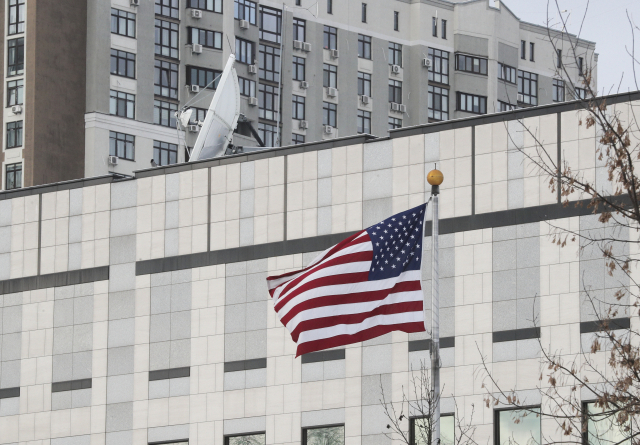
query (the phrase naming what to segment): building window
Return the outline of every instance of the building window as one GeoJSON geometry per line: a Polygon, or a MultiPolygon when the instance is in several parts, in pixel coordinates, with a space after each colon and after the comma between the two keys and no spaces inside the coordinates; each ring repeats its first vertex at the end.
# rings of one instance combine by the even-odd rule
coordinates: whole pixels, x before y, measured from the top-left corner
{"type": "Polygon", "coordinates": [[[539,408],[530,408],[526,410],[507,410],[495,411],[496,435],[497,435],[495,443],[498,445],[508,445],[514,443],[523,443],[534,445],[539,445],[541,441],[540,421],[539,408]]]}
{"type": "Polygon", "coordinates": [[[6,149],[14,148],[22,146],[23,132],[23,121],[16,121],[7,123],[6,130],[6,149]]]}
{"type": "Polygon", "coordinates": [[[158,125],[169,127],[176,128],[176,121],[175,114],[178,108],[177,104],[158,100],[154,100],[154,123],[158,125]]]}
{"type": "Polygon", "coordinates": [[[325,25],[323,33],[323,45],[324,49],[337,49],[337,28],[328,26],[325,25]]]}
{"type": "Polygon", "coordinates": [[[530,61],[532,61],[533,62],[535,58],[535,44],[534,42],[530,42],[529,47],[530,54],[529,57],[530,61]]]}
{"type": "Polygon", "coordinates": [[[520,50],[521,54],[520,56],[522,60],[526,60],[526,41],[522,40],[521,41],[521,45],[520,50]]]}
{"type": "Polygon", "coordinates": [[[337,88],[337,71],[338,67],[333,65],[323,64],[323,87],[337,88]]]}
{"type": "Polygon", "coordinates": [[[5,190],[11,190],[21,188],[22,184],[22,163],[15,163],[6,165],[5,186],[5,190]]]}
{"type": "Polygon", "coordinates": [[[24,89],[24,80],[20,79],[20,80],[11,81],[7,82],[7,107],[15,105],[23,105],[24,89]]]}
{"type": "Polygon", "coordinates": [[[281,39],[282,15],[282,11],[280,10],[264,6],[260,6],[260,30],[259,37],[260,39],[270,41],[276,43],[280,43],[281,39]]]}
{"type": "Polygon", "coordinates": [[[159,60],[155,60],[154,83],[154,94],[165,97],[176,99],[178,98],[178,64],[159,60]]]}
{"type": "Polygon", "coordinates": [[[256,82],[242,77],[238,77],[240,93],[240,95],[248,97],[256,97],[256,82]]]}
{"type": "Polygon", "coordinates": [[[584,61],[583,57],[578,57],[578,70],[579,76],[584,76],[584,61]]]}
{"type": "Polygon", "coordinates": [[[394,31],[399,31],[399,13],[398,11],[394,11],[394,31]]]}
{"type": "Polygon", "coordinates": [[[575,88],[575,98],[577,99],[586,100],[587,98],[587,90],[582,88],[575,88]]]}
{"type": "Polygon", "coordinates": [[[303,120],[305,119],[305,97],[296,95],[293,95],[292,106],[292,119],[303,120]]]}
{"type": "MultiPolygon", "coordinates": [[[[411,443],[418,445],[428,445],[428,426],[424,418],[412,418],[410,421],[410,433],[411,443]]],[[[454,414],[443,414],[440,418],[440,441],[441,445],[453,445],[456,443],[455,438],[455,429],[454,414]]]]}
{"type": "Polygon", "coordinates": [[[220,78],[221,72],[216,70],[209,69],[190,66],[187,66],[186,71],[187,74],[186,79],[186,85],[197,85],[201,88],[206,88],[213,89],[217,88],[220,78]]]}
{"type": "Polygon", "coordinates": [[[388,129],[391,130],[395,129],[403,127],[402,126],[402,119],[391,117],[389,117],[388,120],[388,129]]]}
{"type": "Polygon", "coordinates": [[[162,166],[169,165],[177,163],[177,145],[165,142],[158,141],[154,140],[153,145],[154,150],[153,157],[154,160],[158,166],[162,166]]]}
{"type": "Polygon", "coordinates": [[[432,36],[436,37],[438,36],[437,29],[437,17],[432,17],[432,36]]]}
{"type": "Polygon", "coordinates": [[[206,117],[207,110],[201,108],[191,107],[192,113],[189,120],[189,124],[196,124],[199,122],[204,122],[204,121],[206,117]]]}
{"type": "Polygon", "coordinates": [[[337,127],[337,105],[332,103],[327,102],[323,102],[323,125],[328,125],[333,127],[337,127]]]}
{"type": "Polygon", "coordinates": [[[448,89],[430,85],[428,87],[428,118],[435,120],[440,121],[449,119],[448,109],[449,101],[449,93],[448,89]]]}
{"type": "Polygon", "coordinates": [[[400,44],[389,42],[389,65],[395,65],[402,66],[402,45],[400,44]]]}
{"type": "Polygon", "coordinates": [[[277,86],[268,85],[260,83],[259,86],[259,117],[265,119],[274,121],[278,120],[278,113],[279,107],[278,105],[279,99],[278,95],[279,91],[277,86]]]}
{"type": "Polygon", "coordinates": [[[256,23],[256,3],[252,1],[248,0],[235,0],[234,5],[234,18],[240,20],[245,20],[254,26],[256,23]]]}
{"type": "Polygon", "coordinates": [[[307,428],[303,430],[302,445],[345,445],[345,429],[343,425],[342,426],[338,426],[315,428],[307,428]]]}
{"type": "Polygon", "coordinates": [[[135,38],[136,34],[136,14],[112,8],[111,11],[111,33],[117,34],[133,38],[135,38]]]}
{"type": "Polygon", "coordinates": [[[292,133],[292,144],[295,145],[301,144],[305,143],[305,137],[304,135],[292,133]]]}
{"type": "Polygon", "coordinates": [[[512,111],[516,109],[517,107],[514,105],[502,101],[498,101],[499,109],[498,111],[501,112],[512,111]]]}
{"type": "Polygon", "coordinates": [[[371,134],[371,112],[363,110],[357,110],[357,134],[371,134]]]}
{"type": "Polygon", "coordinates": [[[8,40],[8,67],[7,76],[20,75],[24,73],[24,38],[20,38],[16,39],[8,40]]]}
{"type": "Polygon", "coordinates": [[[238,63],[253,64],[254,58],[254,44],[253,42],[237,38],[236,39],[236,56],[238,63]]]}
{"type": "Polygon", "coordinates": [[[367,5],[366,3],[362,3],[361,8],[361,20],[363,23],[367,23],[367,5]]]}
{"type": "Polygon", "coordinates": [[[298,18],[293,18],[293,40],[302,41],[302,42],[306,41],[306,21],[298,18]]]}
{"type": "Polygon", "coordinates": [[[199,44],[204,47],[216,49],[222,49],[222,33],[220,32],[190,27],[188,29],[188,44],[199,44]]]}
{"type": "Polygon", "coordinates": [[[563,102],[565,99],[565,84],[563,80],[559,79],[553,79],[552,84],[553,92],[552,90],[553,101],[556,102],[563,102]]]}
{"type": "Polygon", "coordinates": [[[110,114],[122,117],[133,119],[135,116],[135,95],[114,90],[110,90],[110,114]]]}
{"type": "Polygon", "coordinates": [[[358,95],[371,97],[371,74],[362,72],[358,72],[358,95]]]}
{"type": "Polygon", "coordinates": [[[464,55],[465,54],[456,54],[456,70],[478,74],[487,75],[487,59],[464,55]]]}
{"type": "Polygon", "coordinates": [[[402,102],[402,82],[400,81],[390,79],[388,83],[389,87],[389,102],[401,104],[402,102]]]}
{"type": "Polygon", "coordinates": [[[538,75],[536,74],[524,71],[518,70],[518,93],[523,96],[520,102],[531,105],[537,105],[537,93],[538,75]]]}
{"type": "Polygon", "coordinates": [[[258,131],[259,135],[266,147],[275,147],[279,145],[277,138],[276,126],[274,125],[263,123],[258,123],[258,131]]]}
{"type": "Polygon", "coordinates": [[[329,14],[333,14],[333,0],[327,0],[327,13],[329,14]]]}
{"type": "Polygon", "coordinates": [[[179,18],[179,0],[155,0],[155,14],[173,18],[179,18]]]}
{"type": "Polygon", "coordinates": [[[8,34],[11,35],[24,32],[25,16],[25,0],[9,0],[9,9],[8,34]]]}
{"type": "Polygon", "coordinates": [[[117,156],[118,158],[125,159],[133,161],[135,152],[134,149],[135,136],[112,131],[110,131],[110,149],[109,154],[112,156],[117,156]]]}
{"type": "Polygon", "coordinates": [[[432,48],[428,48],[428,56],[431,61],[431,66],[429,69],[429,81],[437,82],[443,84],[449,84],[449,52],[432,48]]]}
{"type": "Polygon", "coordinates": [[[632,442],[631,437],[631,420],[629,419],[622,426],[617,420],[617,416],[610,413],[606,413],[602,407],[598,407],[595,402],[583,403],[583,412],[586,418],[585,444],[592,445],[618,444],[623,445],[630,445],[632,442]]]}
{"type": "Polygon", "coordinates": [[[176,23],[155,19],[155,54],[175,58],[179,57],[178,49],[179,33],[179,25],[176,23]]]}
{"type": "Polygon", "coordinates": [[[278,82],[280,81],[280,49],[275,47],[260,44],[259,47],[259,58],[260,56],[259,65],[259,78],[267,81],[278,82]]]}
{"type": "Polygon", "coordinates": [[[296,6],[301,6],[301,0],[296,0],[296,6]]]}
{"type": "Polygon", "coordinates": [[[442,39],[447,39],[447,21],[443,19],[441,21],[441,35],[442,39]]]}
{"type": "Polygon", "coordinates": [[[556,64],[557,68],[561,68],[562,66],[562,50],[560,49],[556,49],[556,57],[557,59],[556,64]]]}
{"type": "Polygon", "coordinates": [[[517,84],[517,72],[516,68],[506,65],[498,61],[498,79],[500,79],[513,84],[517,84]]]}
{"type": "Polygon", "coordinates": [[[458,92],[457,95],[457,108],[459,111],[463,111],[476,114],[486,114],[487,110],[486,105],[487,98],[483,96],[472,95],[470,94],[458,92]]]}
{"type": "Polygon", "coordinates": [[[305,81],[305,75],[306,59],[301,57],[293,56],[293,80],[301,81],[305,81]]]}
{"type": "Polygon", "coordinates": [[[131,78],[135,78],[135,66],[136,54],[126,52],[114,49],[111,49],[111,54],[110,73],[114,75],[126,77],[131,78]]]}
{"type": "Polygon", "coordinates": [[[209,11],[211,12],[222,13],[222,0],[187,0],[187,8],[191,8],[209,11]]]}
{"type": "Polygon", "coordinates": [[[372,37],[360,34],[358,36],[358,58],[371,59],[371,38],[372,37]]]}

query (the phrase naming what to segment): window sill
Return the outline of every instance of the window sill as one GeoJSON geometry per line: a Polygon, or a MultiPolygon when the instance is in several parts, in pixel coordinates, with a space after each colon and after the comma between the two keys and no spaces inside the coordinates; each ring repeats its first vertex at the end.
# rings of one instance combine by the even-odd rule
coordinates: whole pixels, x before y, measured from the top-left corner
{"type": "Polygon", "coordinates": [[[480,113],[464,110],[456,109],[455,111],[468,113],[474,115],[485,115],[488,113],[480,113]]]}
{"type": "Polygon", "coordinates": [[[473,72],[465,71],[457,69],[455,69],[455,72],[465,74],[477,76],[485,78],[488,78],[488,74],[485,74],[473,72]]]}
{"type": "Polygon", "coordinates": [[[136,38],[137,37],[133,37],[123,34],[122,34],[111,32],[111,34],[116,35],[123,37],[130,38],[135,40],[136,38]]]}
{"type": "Polygon", "coordinates": [[[109,74],[116,77],[125,78],[125,79],[138,80],[136,79],[138,78],[134,77],[125,76],[113,73],[111,73],[109,74]]]}

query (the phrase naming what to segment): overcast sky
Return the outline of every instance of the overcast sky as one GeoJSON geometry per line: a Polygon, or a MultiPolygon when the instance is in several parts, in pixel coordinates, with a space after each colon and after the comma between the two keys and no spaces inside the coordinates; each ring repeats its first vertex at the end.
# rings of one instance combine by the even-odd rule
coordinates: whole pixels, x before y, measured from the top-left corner
{"type": "MultiPolygon", "coordinates": [[[[600,93],[609,93],[612,86],[616,90],[620,84],[620,91],[637,90],[631,60],[625,49],[625,44],[629,50],[633,42],[632,36],[625,10],[629,12],[636,25],[640,27],[640,0],[590,0],[580,37],[596,42],[596,51],[599,55],[598,66],[598,88],[600,93]]],[[[504,0],[503,3],[509,7],[521,20],[542,25],[547,24],[547,0],[504,0]]],[[[570,33],[578,33],[587,4],[587,0],[558,0],[561,11],[568,10],[563,15],[569,14],[568,29],[570,33]]],[[[558,13],[555,4],[555,0],[550,0],[549,9],[549,16],[557,23],[558,13]]],[[[640,60],[640,31],[636,30],[635,40],[636,52],[636,59],[640,60]]],[[[637,80],[640,85],[640,65],[636,64],[637,80]]]]}

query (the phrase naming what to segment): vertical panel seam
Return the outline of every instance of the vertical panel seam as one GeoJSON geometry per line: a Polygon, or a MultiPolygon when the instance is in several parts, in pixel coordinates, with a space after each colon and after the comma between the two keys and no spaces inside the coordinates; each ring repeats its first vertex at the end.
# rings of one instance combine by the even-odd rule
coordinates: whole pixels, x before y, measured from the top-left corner
{"type": "Polygon", "coordinates": [[[475,216],[475,195],[476,197],[475,190],[476,183],[475,174],[475,125],[471,127],[471,176],[472,185],[471,192],[471,214],[475,216]]]}
{"type": "Polygon", "coordinates": [[[561,129],[561,114],[559,111],[557,114],[557,201],[559,205],[561,202],[561,165],[562,159],[561,144],[561,138],[562,134],[561,129]]]}
{"type": "MultiPolygon", "coordinates": [[[[287,206],[288,179],[288,155],[284,155],[284,192],[283,215],[283,240],[287,242],[287,223],[288,219],[287,206]]],[[[303,160],[304,163],[304,157],[303,160]]]]}
{"type": "Polygon", "coordinates": [[[41,273],[41,240],[42,224],[41,226],[42,220],[42,195],[40,192],[39,197],[39,204],[38,231],[38,248],[37,271],[38,277],[41,273]]]}
{"type": "Polygon", "coordinates": [[[207,206],[207,252],[211,251],[211,177],[212,171],[211,167],[207,168],[208,173],[207,177],[208,183],[207,206]]]}

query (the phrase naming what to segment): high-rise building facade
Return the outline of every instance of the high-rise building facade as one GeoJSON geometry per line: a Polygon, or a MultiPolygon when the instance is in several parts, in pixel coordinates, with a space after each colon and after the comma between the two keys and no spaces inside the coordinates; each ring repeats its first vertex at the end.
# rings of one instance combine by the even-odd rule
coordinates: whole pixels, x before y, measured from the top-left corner
{"type": "MultiPolygon", "coordinates": [[[[104,0],[94,1],[64,0],[67,10],[73,10],[73,19],[58,10],[60,1],[44,0],[36,6],[35,0],[6,0],[3,21],[5,61],[2,170],[2,189],[115,173],[128,174],[150,166],[152,158],[158,166],[184,162],[197,136],[197,122],[203,119],[228,56],[234,52],[241,91],[241,110],[267,146],[284,146],[365,133],[383,136],[391,129],[568,100],[585,91],[570,91],[567,80],[556,76],[559,60],[547,29],[521,21],[503,3],[484,0],[465,2],[426,0],[419,2],[376,0],[367,1],[289,0],[282,2],[239,0],[104,0]],[[193,107],[192,124],[184,131],[176,129],[174,113],[186,107],[193,107]]],[[[586,72],[597,60],[594,43],[573,39],[586,72]]],[[[567,43],[561,55],[573,84],[580,85],[580,72],[567,43]]],[[[244,123],[233,138],[236,145],[257,146],[244,123]]]]}

